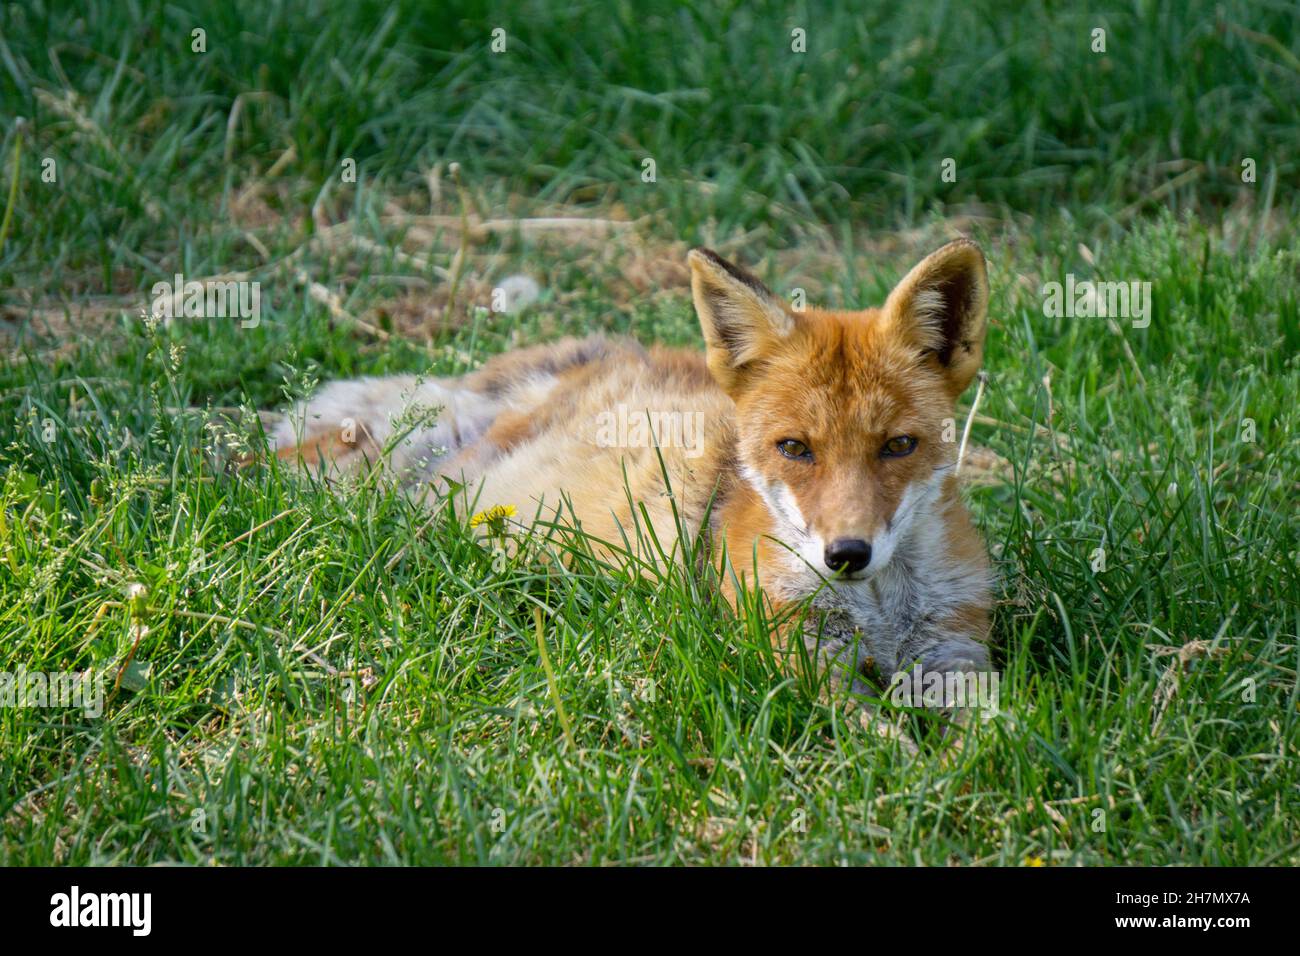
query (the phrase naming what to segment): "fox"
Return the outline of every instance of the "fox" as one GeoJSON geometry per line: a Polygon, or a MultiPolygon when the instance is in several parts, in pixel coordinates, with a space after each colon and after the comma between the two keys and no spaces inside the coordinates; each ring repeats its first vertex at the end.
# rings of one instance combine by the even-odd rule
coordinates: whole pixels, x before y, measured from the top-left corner
{"type": "Polygon", "coordinates": [[[302,466],[353,473],[382,463],[411,488],[435,498],[459,491],[476,507],[506,516],[522,530],[561,521],[600,542],[658,542],[657,555],[707,553],[721,572],[713,577],[722,598],[735,608],[748,589],[760,590],[774,614],[773,646],[794,670],[811,664],[823,696],[872,714],[883,674],[977,674],[990,669],[991,570],[986,550],[961,497],[956,471],[955,403],[982,367],[989,292],[985,255],[972,239],[950,241],[917,263],[878,306],[854,311],[790,306],[748,271],[704,247],[688,252],[691,294],[705,349],[646,346],[631,337],[595,335],[507,351],[462,376],[437,378],[404,375],[333,382],[293,408],[267,437],[275,456],[302,466]],[[426,412],[419,425],[402,430],[414,409],[426,412]],[[702,427],[665,429],[673,420],[698,422],[702,427]]]}

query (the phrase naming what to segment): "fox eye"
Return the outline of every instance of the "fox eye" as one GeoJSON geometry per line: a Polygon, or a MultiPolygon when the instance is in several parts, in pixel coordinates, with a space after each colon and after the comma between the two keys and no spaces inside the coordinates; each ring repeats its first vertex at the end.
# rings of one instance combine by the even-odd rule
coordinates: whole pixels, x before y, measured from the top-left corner
{"type": "Polygon", "coordinates": [[[914,451],[918,443],[917,439],[911,436],[901,435],[890,438],[883,447],[881,454],[887,457],[903,457],[914,451]]]}
{"type": "Polygon", "coordinates": [[[777,447],[785,457],[793,459],[802,459],[811,458],[811,450],[803,443],[793,439],[786,439],[778,442],[777,447]]]}

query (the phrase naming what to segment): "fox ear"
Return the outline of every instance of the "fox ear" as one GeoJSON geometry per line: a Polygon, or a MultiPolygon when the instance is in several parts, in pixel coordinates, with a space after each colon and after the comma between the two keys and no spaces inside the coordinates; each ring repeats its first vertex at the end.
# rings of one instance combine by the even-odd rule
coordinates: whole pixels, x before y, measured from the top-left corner
{"type": "Polygon", "coordinates": [[[955,396],[965,390],[981,365],[987,321],[988,283],[984,256],[978,245],[967,239],[958,239],[945,245],[917,264],[891,292],[883,308],[889,320],[924,353],[932,355],[944,369],[955,396]]]}
{"type": "Polygon", "coordinates": [[[691,268],[693,300],[707,347],[707,364],[715,379],[723,389],[731,393],[738,387],[745,366],[761,357],[774,345],[794,330],[794,319],[777,297],[756,277],[705,248],[696,248],[689,253],[688,260],[691,268]]]}

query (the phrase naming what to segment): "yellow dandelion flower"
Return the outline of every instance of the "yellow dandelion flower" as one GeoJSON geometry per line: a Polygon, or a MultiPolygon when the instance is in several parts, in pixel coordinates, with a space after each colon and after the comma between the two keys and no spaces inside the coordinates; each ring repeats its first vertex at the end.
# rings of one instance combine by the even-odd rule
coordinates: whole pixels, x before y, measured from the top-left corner
{"type": "Polygon", "coordinates": [[[1042,867],[1046,865],[1044,859],[1038,856],[1034,856],[1026,858],[1024,865],[1030,867],[1042,867]]]}
{"type": "Polygon", "coordinates": [[[517,513],[515,507],[510,505],[498,505],[472,515],[469,524],[471,528],[476,528],[480,525],[486,523],[495,533],[499,533],[503,528],[505,519],[512,517],[517,513]]]}

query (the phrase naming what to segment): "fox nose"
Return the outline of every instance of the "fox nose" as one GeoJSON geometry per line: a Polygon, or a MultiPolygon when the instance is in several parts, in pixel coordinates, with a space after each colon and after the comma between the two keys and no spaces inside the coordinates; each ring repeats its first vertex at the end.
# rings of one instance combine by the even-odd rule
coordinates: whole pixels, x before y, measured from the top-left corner
{"type": "Polygon", "coordinates": [[[838,538],[830,542],[825,548],[824,559],[828,567],[835,571],[842,571],[847,574],[852,574],[864,568],[869,564],[871,556],[871,547],[864,539],[838,538]]]}

